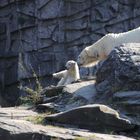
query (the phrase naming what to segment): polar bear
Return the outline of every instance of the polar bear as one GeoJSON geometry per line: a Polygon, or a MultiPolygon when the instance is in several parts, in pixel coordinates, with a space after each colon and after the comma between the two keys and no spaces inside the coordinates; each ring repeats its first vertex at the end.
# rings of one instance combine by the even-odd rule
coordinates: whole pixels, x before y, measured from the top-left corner
{"type": "Polygon", "coordinates": [[[114,47],[122,45],[124,43],[140,43],[140,27],[137,28],[132,30],[131,30],[127,32],[119,33],[110,33],[106,35],[100,39],[92,45],[85,48],[80,54],[77,61],[80,66],[89,67],[93,66],[98,63],[97,62],[101,60],[105,60],[110,53],[113,49],[114,47]]]}
{"type": "Polygon", "coordinates": [[[66,65],[67,70],[59,71],[61,72],[55,73],[54,72],[53,77],[57,78],[61,78],[62,79],[58,82],[57,86],[60,86],[70,84],[75,81],[79,80],[80,79],[79,68],[77,64],[78,63],[72,60],[71,60],[67,62],[66,65]]]}

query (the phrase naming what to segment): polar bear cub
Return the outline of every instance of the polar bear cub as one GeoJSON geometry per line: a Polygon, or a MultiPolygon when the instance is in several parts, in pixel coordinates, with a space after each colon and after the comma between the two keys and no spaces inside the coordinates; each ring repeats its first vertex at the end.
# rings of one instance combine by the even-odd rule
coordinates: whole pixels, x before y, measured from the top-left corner
{"type": "Polygon", "coordinates": [[[124,43],[140,43],[140,27],[137,28],[132,30],[131,30],[127,32],[121,33],[110,33],[106,35],[92,45],[85,48],[80,54],[77,61],[79,65],[87,67],[95,65],[98,61],[99,60],[105,60],[110,53],[113,49],[114,47],[122,45],[124,43]]]}
{"type": "Polygon", "coordinates": [[[71,60],[67,62],[66,65],[67,70],[61,71],[57,73],[55,73],[54,72],[53,77],[61,79],[58,83],[57,86],[60,86],[70,84],[73,82],[74,82],[80,79],[79,68],[77,64],[78,63],[72,60],[71,60]]]}

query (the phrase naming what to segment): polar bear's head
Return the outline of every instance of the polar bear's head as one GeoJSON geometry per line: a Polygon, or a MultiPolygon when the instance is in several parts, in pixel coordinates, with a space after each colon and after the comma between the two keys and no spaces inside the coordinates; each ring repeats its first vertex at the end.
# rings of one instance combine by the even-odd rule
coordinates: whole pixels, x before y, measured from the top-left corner
{"type": "Polygon", "coordinates": [[[74,68],[77,63],[75,61],[71,60],[70,60],[65,64],[67,65],[65,65],[68,70],[72,68],[74,68]]]}
{"type": "Polygon", "coordinates": [[[75,80],[80,79],[79,68],[77,62],[73,61],[74,60],[70,60],[66,63],[66,67],[68,71],[68,72],[71,76],[71,78],[72,76],[75,80]]]}
{"type": "Polygon", "coordinates": [[[86,47],[80,54],[78,57],[78,61],[77,59],[78,65],[85,67],[89,67],[95,65],[96,61],[97,62],[99,55],[97,51],[95,49],[94,51],[92,50],[90,49],[92,48],[86,47]]]}

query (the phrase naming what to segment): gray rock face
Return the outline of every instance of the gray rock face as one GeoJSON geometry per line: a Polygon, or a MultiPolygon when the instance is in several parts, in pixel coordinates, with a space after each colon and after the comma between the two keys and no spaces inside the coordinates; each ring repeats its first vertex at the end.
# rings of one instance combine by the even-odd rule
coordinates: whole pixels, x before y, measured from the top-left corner
{"type": "Polygon", "coordinates": [[[81,130],[75,130],[63,128],[59,128],[51,126],[46,126],[34,125],[29,122],[21,120],[11,120],[7,119],[7,120],[0,119],[0,133],[1,133],[0,137],[1,139],[12,140],[10,139],[17,140],[35,140],[33,139],[41,140],[43,139],[48,140],[52,139],[67,140],[74,140],[82,137],[84,139],[91,140],[89,139],[96,138],[96,140],[117,140],[134,140],[136,139],[126,137],[124,136],[111,135],[94,133],[85,132],[81,130]]]}
{"type": "Polygon", "coordinates": [[[46,117],[46,121],[54,122],[63,124],[67,124],[76,126],[80,128],[86,128],[95,131],[104,132],[105,130],[112,131],[119,131],[132,129],[135,127],[128,121],[130,120],[120,118],[118,113],[114,110],[104,105],[98,105],[94,104],[96,105],[89,105],[76,108],[72,110],[57,114],[51,115],[46,117]]]}
{"type": "Polygon", "coordinates": [[[43,104],[39,104],[36,108],[37,111],[42,112],[48,112],[49,110],[52,112],[60,112],[72,109],[76,107],[77,107],[88,104],[94,103],[94,101],[96,97],[95,81],[94,80],[91,80],[87,81],[83,81],[76,83],[70,84],[65,86],[55,87],[46,88],[42,93],[45,97],[44,96],[43,104]]]}
{"type": "Polygon", "coordinates": [[[140,114],[140,91],[129,91],[125,92],[116,92],[113,96],[113,102],[122,113],[128,116],[132,119],[133,123],[134,123],[140,126],[140,116],[139,118],[140,114]]]}
{"type": "Polygon", "coordinates": [[[103,94],[109,98],[111,98],[111,96],[110,95],[118,91],[140,91],[140,44],[131,43],[129,44],[125,44],[121,46],[115,48],[111,53],[108,58],[97,71],[96,88],[98,93],[102,93],[103,94]]]}
{"type": "Polygon", "coordinates": [[[0,69],[0,93],[12,105],[17,101],[17,99],[22,92],[17,88],[18,84],[21,83],[26,86],[30,86],[35,87],[35,79],[33,75],[33,69],[41,79],[40,81],[44,87],[51,84],[55,84],[54,78],[52,80],[51,74],[58,71],[62,70],[67,60],[72,59],[76,60],[78,55],[82,49],[87,46],[92,44],[104,35],[109,32],[121,32],[138,27],[140,22],[140,1],[124,0],[111,0],[107,1],[103,0],[75,0],[36,0],[32,1],[26,0],[11,1],[1,0],[0,3],[0,69]],[[19,54],[19,53],[22,53],[22,61],[19,54]],[[22,64],[23,68],[18,65],[22,64]]]}
{"type": "Polygon", "coordinates": [[[62,95],[60,96],[59,97],[55,102],[57,105],[56,109],[60,112],[63,111],[69,110],[74,108],[77,107],[84,105],[89,104],[94,102],[94,98],[96,97],[96,93],[95,84],[94,86],[95,81],[93,80],[89,80],[91,81],[85,81],[78,83],[70,84],[65,86],[62,91],[62,95]]]}
{"type": "Polygon", "coordinates": [[[6,119],[13,119],[24,120],[24,118],[28,117],[32,117],[37,115],[37,113],[31,110],[30,110],[26,107],[14,107],[16,108],[12,107],[8,107],[10,108],[0,108],[0,113],[1,111],[0,115],[0,119],[3,119],[1,118],[6,119]]]}
{"type": "Polygon", "coordinates": [[[84,98],[90,103],[92,100],[93,102],[93,98],[96,94],[95,84],[94,86],[95,82],[94,80],[89,80],[91,81],[81,81],[83,82],[73,84],[67,85],[63,88],[63,92],[66,93],[72,94],[75,98],[76,97],[80,96],[84,98]]]}
{"type": "Polygon", "coordinates": [[[3,139],[8,140],[32,140],[49,140],[53,139],[66,140],[74,140],[79,138],[80,136],[81,138],[89,140],[93,138],[93,136],[97,140],[134,140],[133,138],[129,138],[124,136],[111,135],[94,133],[83,131],[83,130],[67,128],[57,127],[46,125],[47,126],[37,125],[32,123],[25,120],[27,116],[28,117],[34,117],[40,114],[38,114],[28,109],[22,108],[0,108],[0,139],[3,140],[3,139]]]}

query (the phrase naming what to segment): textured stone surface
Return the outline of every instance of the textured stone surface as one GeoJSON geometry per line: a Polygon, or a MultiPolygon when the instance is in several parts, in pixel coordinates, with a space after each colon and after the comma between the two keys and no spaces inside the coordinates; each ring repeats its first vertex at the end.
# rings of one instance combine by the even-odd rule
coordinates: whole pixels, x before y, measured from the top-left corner
{"type": "Polygon", "coordinates": [[[140,126],[140,116],[139,118],[140,114],[140,91],[126,91],[122,92],[116,92],[113,96],[113,104],[115,104],[120,111],[124,114],[130,117],[131,119],[132,117],[133,122],[140,126]]]}
{"type": "Polygon", "coordinates": [[[72,109],[76,107],[78,107],[84,105],[93,103],[95,99],[94,98],[96,97],[96,93],[95,84],[94,86],[95,81],[93,80],[89,80],[91,81],[84,81],[79,83],[75,83],[73,84],[67,85],[63,88],[62,93],[55,102],[56,105],[58,105],[54,108],[60,112],[72,109]]]}
{"type": "Polygon", "coordinates": [[[63,92],[71,94],[75,95],[73,96],[76,97],[80,96],[84,98],[90,103],[92,101],[93,101],[94,96],[96,95],[96,91],[94,83],[96,82],[93,80],[89,81],[87,81],[73,84],[67,85],[63,88],[63,92]]]}
{"type": "Polygon", "coordinates": [[[140,1],[136,0],[135,1],[129,0],[111,0],[107,1],[103,0],[58,0],[20,0],[16,1],[12,0],[1,0],[0,4],[0,65],[2,68],[0,71],[0,94],[4,94],[7,98],[12,94],[10,89],[14,89],[15,98],[10,101],[12,105],[16,101],[20,91],[17,87],[18,83],[22,83],[24,85],[31,86],[35,87],[33,72],[31,66],[40,78],[43,86],[45,87],[50,84],[55,84],[54,78],[52,80],[51,74],[58,71],[62,70],[67,60],[72,59],[76,60],[78,55],[83,48],[93,43],[107,33],[112,32],[121,32],[138,27],[140,22],[140,1]],[[24,70],[18,66],[20,62],[24,66],[24,70]],[[22,53],[22,61],[20,57],[19,52],[22,53]],[[30,82],[28,81],[30,78],[30,82]]]}
{"type": "Polygon", "coordinates": [[[16,119],[23,120],[28,117],[38,116],[37,115],[37,113],[31,110],[27,107],[10,107],[8,108],[0,108],[0,120],[1,118],[6,119],[16,119]]]}
{"type": "Polygon", "coordinates": [[[94,103],[95,98],[96,100],[96,95],[95,82],[94,80],[91,80],[87,81],[83,81],[76,83],[70,84],[65,86],[57,87],[53,87],[47,88],[41,93],[45,95],[43,102],[45,104],[41,104],[36,107],[37,111],[42,112],[47,112],[50,110],[53,112],[60,112],[72,109],[76,107],[77,107],[88,104],[94,103]]]}
{"type": "Polygon", "coordinates": [[[82,139],[90,140],[93,138],[97,140],[135,140],[135,139],[123,136],[116,135],[102,134],[97,133],[89,132],[79,129],[65,128],[59,127],[55,127],[47,124],[46,126],[45,126],[34,124],[25,120],[26,119],[37,117],[38,115],[40,115],[35,112],[26,108],[20,107],[17,108],[0,108],[0,139],[3,140],[3,139],[8,140],[50,140],[55,139],[64,140],[74,140],[80,138],[78,137],[82,137],[82,139]]]}
{"type": "Polygon", "coordinates": [[[93,138],[95,138],[97,140],[135,140],[135,139],[123,136],[112,135],[93,133],[87,132],[80,130],[76,130],[65,128],[56,127],[50,126],[46,126],[34,125],[29,122],[21,120],[14,120],[8,119],[6,120],[0,119],[0,133],[1,133],[0,137],[1,139],[12,140],[10,139],[17,140],[35,140],[33,139],[42,140],[52,140],[50,139],[69,140],[80,139],[82,136],[82,139],[90,140],[93,138]]]}
{"type": "Polygon", "coordinates": [[[119,116],[118,112],[104,105],[93,104],[95,105],[90,105],[84,106],[70,110],[65,112],[60,113],[51,115],[46,117],[46,121],[54,122],[62,124],[67,124],[76,126],[80,128],[84,128],[89,129],[93,131],[104,132],[104,130],[111,131],[120,131],[133,129],[134,127],[129,120],[121,118],[119,116]]]}
{"type": "Polygon", "coordinates": [[[117,47],[112,51],[107,59],[101,66],[98,70],[96,76],[97,76],[96,81],[96,86],[97,92],[103,95],[101,98],[104,96],[108,97],[108,99],[110,98],[112,94],[118,91],[140,91],[140,44],[138,43],[130,43],[117,47]]]}

